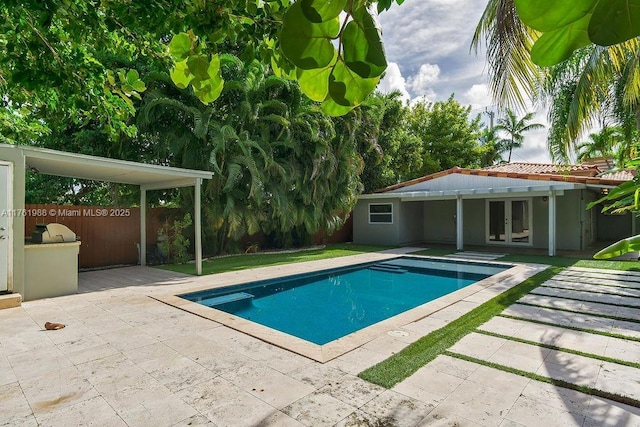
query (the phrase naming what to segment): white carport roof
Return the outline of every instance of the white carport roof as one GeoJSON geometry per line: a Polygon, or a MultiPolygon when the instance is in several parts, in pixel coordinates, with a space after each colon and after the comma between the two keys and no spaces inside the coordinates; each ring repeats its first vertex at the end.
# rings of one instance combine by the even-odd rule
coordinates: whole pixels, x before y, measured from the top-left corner
{"type": "Polygon", "coordinates": [[[27,169],[44,174],[117,183],[139,185],[149,189],[175,188],[195,185],[196,178],[207,179],[212,179],[212,172],[155,165],[66,152],[33,147],[2,145],[2,149],[9,147],[22,151],[25,158],[27,169]]]}
{"type": "Polygon", "coordinates": [[[200,196],[202,179],[212,179],[213,172],[154,165],[80,154],[35,147],[4,144],[0,144],[0,160],[4,153],[12,153],[14,158],[20,155],[24,158],[25,166],[28,170],[44,174],[126,184],[139,185],[141,189],[140,211],[141,223],[140,253],[141,265],[146,265],[146,190],[152,190],[194,186],[195,196],[194,222],[195,230],[196,264],[197,273],[201,275],[202,267],[201,228],[201,203],[200,196]]]}

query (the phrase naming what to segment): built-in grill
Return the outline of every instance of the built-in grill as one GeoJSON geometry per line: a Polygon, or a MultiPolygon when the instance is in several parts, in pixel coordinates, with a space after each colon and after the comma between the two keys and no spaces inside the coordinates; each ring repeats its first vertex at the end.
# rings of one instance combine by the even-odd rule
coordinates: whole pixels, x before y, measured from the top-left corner
{"type": "Polygon", "coordinates": [[[76,234],[65,225],[57,223],[51,223],[49,224],[37,224],[35,229],[32,234],[31,243],[52,243],[75,242],[77,238],[76,234]]]}

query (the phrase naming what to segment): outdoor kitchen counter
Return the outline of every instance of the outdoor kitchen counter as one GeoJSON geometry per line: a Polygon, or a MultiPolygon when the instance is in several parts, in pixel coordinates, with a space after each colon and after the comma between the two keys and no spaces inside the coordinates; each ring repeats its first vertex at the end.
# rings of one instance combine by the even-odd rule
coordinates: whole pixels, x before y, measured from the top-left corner
{"type": "Polygon", "coordinates": [[[74,242],[31,244],[25,244],[25,285],[24,300],[30,300],[66,295],[77,293],[78,285],[78,257],[81,241],[74,242]]]}

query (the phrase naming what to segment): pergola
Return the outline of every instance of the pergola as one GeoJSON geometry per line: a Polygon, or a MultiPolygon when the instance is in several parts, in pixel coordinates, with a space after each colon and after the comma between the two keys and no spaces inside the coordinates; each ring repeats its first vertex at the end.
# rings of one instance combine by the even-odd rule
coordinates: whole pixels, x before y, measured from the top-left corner
{"type": "Polygon", "coordinates": [[[203,179],[212,179],[212,172],[171,167],[141,163],[59,151],[49,149],[21,146],[12,146],[0,144],[0,149],[10,148],[21,151],[25,161],[26,170],[31,170],[43,174],[116,183],[136,185],[140,187],[140,265],[146,265],[146,191],[153,190],[186,187],[194,186],[194,215],[196,271],[199,276],[202,271],[201,210],[201,187],[203,179]]]}

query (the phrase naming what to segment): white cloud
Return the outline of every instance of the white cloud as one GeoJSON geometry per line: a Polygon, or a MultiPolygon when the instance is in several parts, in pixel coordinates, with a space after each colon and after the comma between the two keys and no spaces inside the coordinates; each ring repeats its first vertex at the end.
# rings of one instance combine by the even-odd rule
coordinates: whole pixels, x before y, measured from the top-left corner
{"type": "Polygon", "coordinates": [[[409,77],[406,82],[408,89],[416,96],[423,96],[431,100],[436,99],[436,94],[434,87],[439,80],[440,70],[439,66],[436,64],[422,64],[417,74],[409,77]]]}
{"type": "Polygon", "coordinates": [[[479,109],[485,107],[489,107],[493,102],[492,97],[486,84],[473,84],[471,88],[465,92],[461,98],[461,103],[465,105],[471,105],[472,109],[479,109]]]}
{"type": "Polygon", "coordinates": [[[381,93],[390,93],[397,90],[401,93],[401,97],[404,102],[410,100],[410,95],[406,87],[406,83],[397,64],[393,62],[389,62],[388,66],[383,78],[380,81],[377,88],[381,93]]]}

